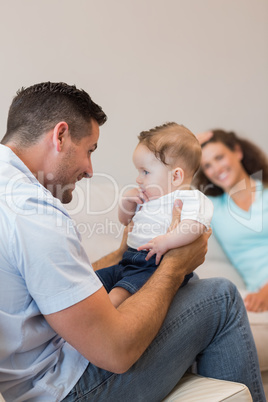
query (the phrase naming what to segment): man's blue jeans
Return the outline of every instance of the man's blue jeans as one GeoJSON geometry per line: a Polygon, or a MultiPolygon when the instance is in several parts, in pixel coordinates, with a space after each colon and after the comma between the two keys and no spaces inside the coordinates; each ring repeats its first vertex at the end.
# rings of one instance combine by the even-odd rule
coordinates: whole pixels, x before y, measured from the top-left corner
{"type": "MultiPolygon", "coordinates": [[[[71,402],[77,401],[120,402],[142,401],[151,402],[161,401],[174,387],[190,366],[196,361],[198,373],[204,376],[243,383],[248,386],[254,402],[265,402],[265,398],[261,378],[256,350],[243,301],[234,285],[229,281],[219,278],[200,280],[195,275],[187,285],[179,290],[173,302],[163,325],[155,339],[141,357],[126,373],[119,375],[100,369],[89,363],[88,367],[76,385],[64,400],[71,402]]],[[[90,342],[90,339],[84,341],[90,342]]]]}

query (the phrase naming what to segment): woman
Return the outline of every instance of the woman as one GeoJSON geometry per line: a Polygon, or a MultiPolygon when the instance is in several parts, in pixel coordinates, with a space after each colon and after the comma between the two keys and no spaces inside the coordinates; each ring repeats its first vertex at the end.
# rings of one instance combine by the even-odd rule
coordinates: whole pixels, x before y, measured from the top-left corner
{"type": "Polygon", "coordinates": [[[198,138],[202,147],[202,158],[201,167],[194,181],[196,187],[210,197],[214,205],[214,215],[212,221],[213,232],[233,265],[238,270],[250,292],[246,297],[244,301],[248,311],[260,312],[268,310],[268,163],[266,155],[255,145],[248,141],[237,137],[235,133],[221,130],[213,130],[213,131],[200,134],[198,138]]]}

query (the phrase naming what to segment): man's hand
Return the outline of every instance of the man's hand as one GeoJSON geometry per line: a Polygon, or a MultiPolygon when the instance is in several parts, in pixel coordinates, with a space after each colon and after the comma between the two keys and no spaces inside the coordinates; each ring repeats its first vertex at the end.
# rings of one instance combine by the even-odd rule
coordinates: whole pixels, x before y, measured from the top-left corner
{"type": "Polygon", "coordinates": [[[251,293],[246,296],[244,300],[244,303],[247,310],[253,312],[259,312],[268,311],[268,284],[267,284],[257,292],[255,293],[251,293]]]}

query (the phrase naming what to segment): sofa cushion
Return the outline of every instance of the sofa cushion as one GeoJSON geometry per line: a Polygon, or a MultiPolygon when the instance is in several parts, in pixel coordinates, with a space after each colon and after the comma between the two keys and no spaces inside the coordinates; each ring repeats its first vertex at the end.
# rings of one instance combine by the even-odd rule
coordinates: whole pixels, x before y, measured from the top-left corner
{"type": "Polygon", "coordinates": [[[205,278],[220,277],[228,279],[236,285],[239,290],[245,290],[245,285],[242,279],[235,269],[231,265],[229,262],[219,260],[215,259],[208,259],[206,258],[205,262],[200,266],[195,271],[199,277],[203,279],[205,278]]]}

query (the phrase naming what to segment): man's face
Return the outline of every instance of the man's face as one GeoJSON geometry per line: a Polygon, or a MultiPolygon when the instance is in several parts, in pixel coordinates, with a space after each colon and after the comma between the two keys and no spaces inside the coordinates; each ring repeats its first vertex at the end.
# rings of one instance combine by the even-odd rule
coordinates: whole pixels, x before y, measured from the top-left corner
{"type": "Polygon", "coordinates": [[[92,119],[91,122],[91,127],[88,127],[88,135],[84,136],[78,143],[74,143],[71,139],[70,133],[65,141],[63,149],[60,153],[53,174],[51,172],[51,177],[47,178],[46,188],[52,192],[53,196],[59,199],[64,204],[71,202],[72,198],[72,193],[75,188],[75,183],[83,178],[90,178],[93,176],[93,172],[91,159],[91,155],[97,147],[97,144],[99,136],[99,127],[97,122],[92,119]]]}

